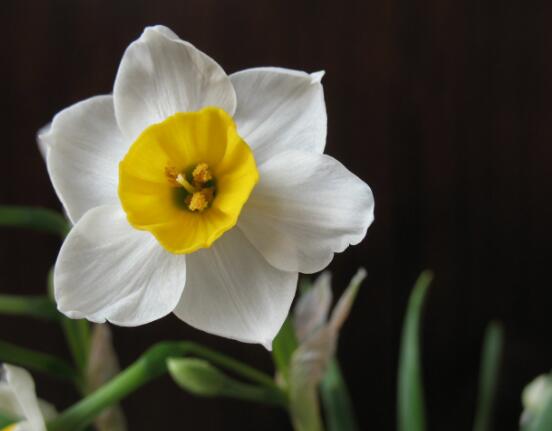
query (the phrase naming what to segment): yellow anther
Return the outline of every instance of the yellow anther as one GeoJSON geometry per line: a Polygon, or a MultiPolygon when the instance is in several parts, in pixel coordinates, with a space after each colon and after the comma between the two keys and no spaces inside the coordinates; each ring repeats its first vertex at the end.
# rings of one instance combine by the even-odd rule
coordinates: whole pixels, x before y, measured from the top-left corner
{"type": "Polygon", "coordinates": [[[210,171],[209,166],[205,163],[199,163],[194,169],[192,173],[193,180],[194,182],[199,184],[203,184],[211,180],[212,180],[213,177],[210,171]]]}
{"type": "Polygon", "coordinates": [[[184,175],[180,174],[179,173],[176,177],[175,181],[183,187],[187,192],[192,194],[196,192],[196,188],[191,185],[186,179],[184,175]]]}
{"type": "Polygon", "coordinates": [[[11,425],[5,428],[4,428],[1,430],[0,431],[12,431],[16,429],[16,424],[12,425],[11,425]]]}
{"type": "Polygon", "coordinates": [[[191,211],[202,211],[208,207],[209,203],[205,194],[202,189],[202,191],[193,193],[189,202],[188,207],[191,211]]]}

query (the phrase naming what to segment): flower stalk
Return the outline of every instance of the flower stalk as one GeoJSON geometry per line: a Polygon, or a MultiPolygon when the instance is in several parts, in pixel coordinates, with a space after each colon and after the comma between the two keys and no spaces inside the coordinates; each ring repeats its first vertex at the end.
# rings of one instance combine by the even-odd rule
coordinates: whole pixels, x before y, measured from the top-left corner
{"type": "Polygon", "coordinates": [[[269,376],[238,361],[191,342],[163,342],[154,346],[147,351],[134,363],[106,384],[79,402],[68,409],[48,424],[48,431],[75,431],[80,430],[91,423],[104,409],[120,401],[130,394],[149,382],[164,374],[167,370],[167,360],[170,358],[189,355],[194,355],[207,360],[240,376],[260,385],[273,392],[274,397],[278,397],[285,406],[286,396],[276,385],[269,376]]]}

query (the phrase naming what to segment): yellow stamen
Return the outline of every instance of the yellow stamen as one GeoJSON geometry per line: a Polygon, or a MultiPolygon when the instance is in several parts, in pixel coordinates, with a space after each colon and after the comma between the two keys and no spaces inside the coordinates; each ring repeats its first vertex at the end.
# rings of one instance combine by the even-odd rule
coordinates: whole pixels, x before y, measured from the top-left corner
{"type": "Polygon", "coordinates": [[[188,207],[191,211],[202,211],[206,209],[208,207],[209,203],[205,194],[203,191],[198,191],[200,192],[195,192],[191,197],[188,207]]]}
{"type": "Polygon", "coordinates": [[[175,180],[175,181],[183,187],[187,192],[192,194],[196,192],[196,188],[191,185],[186,179],[184,175],[180,174],[178,174],[175,180]]]}
{"type": "Polygon", "coordinates": [[[193,171],[192,176],[195,183],[203,184],[213,179],[213,177],[209,169],[209,166],[205,163],[199,163],[195,168],[193,171]]]}
{"type": "Polygon", "coordinates": [[[14,424],[9,426],[5,428],[4,428],[1,430],[0,431],[12,431],[16,429],[16,424],[14,424]]]}

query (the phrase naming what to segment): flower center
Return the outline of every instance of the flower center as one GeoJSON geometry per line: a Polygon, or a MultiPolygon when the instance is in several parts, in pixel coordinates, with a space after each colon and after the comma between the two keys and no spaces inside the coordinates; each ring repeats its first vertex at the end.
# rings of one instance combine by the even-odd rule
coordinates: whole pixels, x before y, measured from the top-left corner
{"type": "MultiPolygon", "coordinates": [[[[181,187],[185,190],[186,194],[183,202],[190,211],[195,211],[202,212],[211,205],[216,193],[215,181],[207,163],[201,162],[187,172],[177,172],[176,168],[172,167],[166,167],[165,171],[169,181],[174,187],[181,187]]],[[[178,192],[176,199],[182,196],[178,192]]]]}
{"type": "Polygon", "coordinates": [[[238,134],[236,126],[231,117],[220,108],[208,107],[196,112],[178,113],[145,129],[131,146],[119,166],[119,197],[130,224],[137,229],[150,231],[164,248],[173,253],[190,253],[201,248],[209,247],[225,232],[235,226],[242,208],[249,197],[259,177],[252,151],[238,134]]]}
{"type": "Polygon", "coordinates": [[[13,425],[8,426],[4,428],[1,430],[0,431],[14,431],[16,427],[17,424],[13,424],[13,425]]]}

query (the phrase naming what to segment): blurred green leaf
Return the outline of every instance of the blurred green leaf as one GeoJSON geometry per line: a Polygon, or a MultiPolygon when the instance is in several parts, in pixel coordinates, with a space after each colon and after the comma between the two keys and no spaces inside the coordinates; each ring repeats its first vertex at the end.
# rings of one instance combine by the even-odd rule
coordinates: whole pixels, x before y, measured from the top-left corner
{"type": "Polygon", "coordinates": [[[474,425],[474,431],[490,431],[492,428],[492,413],[500,366],[500,360],[503,344],[503,330],[501,325],[497,322],[493,322],[488,325],[485,333],[480,368],[478,399],[474,425]]]}
{"type": "Polygon", "coordinates": [[[354,431],[358,429],[350,396],[339,365],[337,359],[334,358],[329,364],[320,386],[321,395],[328,431],[354,431]]]}
{"type": "Polygon", "coordinates": [[[196,395],[206,397],[227,397],[256,402],[265,404],[283,406],[285,405],[285,400],[279,391],[271,389],[267,387],[248,384],[238,381],[226,375],[207,361],[201,359],[191,358],[168,358],[167,365],[170,374],[175,382],[182,388],[196,395]]]}
{"type": "Polygon", "coordinates": [[[69,364],[60,358],[47,354],[20,347],[4,341],[0,341],[0,361],[13,364],[32,370],[44,373],[63,380],[73,381],[76,377],[75,372],[69,364]]]}
{"type": "Polygon", "coordinates": [[[294,327],[291,318],[288,316],[278,334],[275,338],[272,346],[273,350],[272,352],[273,360],[277,369],[286,380],[286,382],[288,377],[291,358],[298,345],[298,341],[296,336],[294,327]]]}
{"type": "Polygon", "coordinates": [[[56,234],[64,238],[70,230],[70,226],[64,217],[59,213],[49,209],[32,207],[10,206],[0,206],[0,226],[9,227],[27,228],[50,233],[56,234]]]}
{"type": "Polygon", "coordinates": [[[7,427],[17,422],[15,419],[0,412],[0,430],[2,430],[7,427]]]}
{"type": "Polygon", "coordinates": [[[46,296],[31,296],[9,295],[0,295],[0,314],[31,317],[46,320],[58,320],[60,317],[54,303],[46,296]]]}
{"type": "Polygon", "coordinates": [[[298,285],[298,290],[301,295],[303,295],[309,291],[313,286],[314,283],[313,283],[312,279],[308,276],[300,274],[298,285]]]}
{"type": "Polygon", "coordinates": [[[420,348],[420,325],[424,300],[433,276],[431,271],[424,271],[420,275],[410,296],[409,302],[403,325],[399,363],[398,378],[398,431],[424,431],[426,427],[425,408],[420,348]]]}
{"type": "MultiPolygon", "coordinates": [[[[78,372],[78,379],[77,384],[82,394],[86,394],[87,390],[84,383],[85,375],[87,369],[90,350],[90,341],[91,339],[89,322],[83,319],[71,319],[61,314],[60,323],[66,339],[69,349],[71,353],[78,372]]],[[[47,281],[48,287],[48,294],[53,301],[54,296],[54,287],[53,278],[54,268],[52,267],[48,275],[47,281]]]]}

